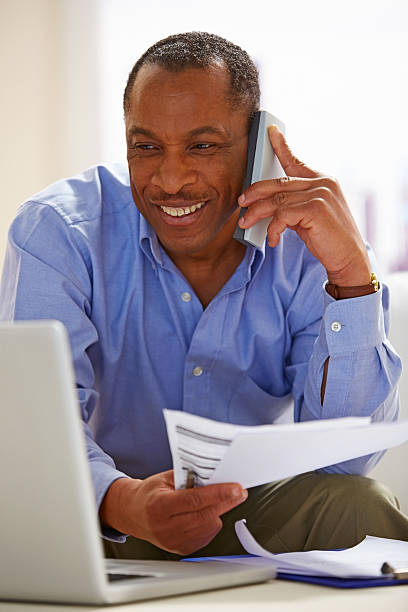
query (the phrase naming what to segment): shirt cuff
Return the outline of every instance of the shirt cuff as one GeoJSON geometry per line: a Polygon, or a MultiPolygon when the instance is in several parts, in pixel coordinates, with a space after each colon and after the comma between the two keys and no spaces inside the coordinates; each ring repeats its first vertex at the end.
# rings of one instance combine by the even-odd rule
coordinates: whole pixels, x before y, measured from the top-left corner
{"type": "MultiPolygon", "coordinates": [[[[117,470],[113,467],[103,462],[97,461],[90,461],[92,479],[94,487],[96,502],[98,511],[106,493],[111,484],[120,478],[129,478],[129,476],[117,470]]],[[[113,528],[101,524],[101,533],[104,538],[112,541],[122,543],[126,541],[126,535],[113,528]]]]}
{"type": "Polygon", "coordinates": [[[324,288],[324,309],[323,322],[329,355],[343,354],[363,349],[368,349],[381,344],[386,339],[382,303],[382,289],[369,295],[340,300],[336,300],[330,296],[324,288]]]}

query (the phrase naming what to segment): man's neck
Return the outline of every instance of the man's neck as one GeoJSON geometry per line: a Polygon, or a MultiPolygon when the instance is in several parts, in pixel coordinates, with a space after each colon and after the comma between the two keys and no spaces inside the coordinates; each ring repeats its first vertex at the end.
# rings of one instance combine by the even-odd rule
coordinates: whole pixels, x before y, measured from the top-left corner
{"type": "Polygon", "coordinates": [[[233,274],[241,262],[245,253],[246,247],[232,238],[227,244],[217,244],[217,241],[211,245],[211,250],[187,255],[182,255],[169,253],[170,257],[191,285],[204,308],[208,305],[233,274]]]}

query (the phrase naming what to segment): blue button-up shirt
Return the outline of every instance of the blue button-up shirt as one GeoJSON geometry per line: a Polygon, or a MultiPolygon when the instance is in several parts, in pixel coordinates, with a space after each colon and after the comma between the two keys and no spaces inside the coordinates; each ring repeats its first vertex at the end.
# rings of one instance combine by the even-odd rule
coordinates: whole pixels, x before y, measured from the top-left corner
{"type": "MultiPolygon", "coordinates": [[[[97,503],[101,502],[109,484],[124,474],[142,479],[172,466],[162,409],[181,410],[213,419],[249,425],[371,414],[374,420],[391,420],[397,417],[398,405],[396,386],[402,365],[386,338],[388,303],[388,289],[363,297],[336,301],[324,291],[325,271],[293,231],[286,230],[278,246],[259,250],[248,246],[241,264],[205,310],[187,281],[166,254],[156,236],[133,202],[127,169],[119,165],[95,167],[74,178],[57,182],[22,205],[11,227],[0,294],[0,318],[4,320],[57,318],[65,324],[69,333],[97,503]],[[323,407],[320,401],[323,364],[331,356],[323,407]]],[[[324,468],[330,472],[365,473],[375,462],[379,454],[324,468]]]]}

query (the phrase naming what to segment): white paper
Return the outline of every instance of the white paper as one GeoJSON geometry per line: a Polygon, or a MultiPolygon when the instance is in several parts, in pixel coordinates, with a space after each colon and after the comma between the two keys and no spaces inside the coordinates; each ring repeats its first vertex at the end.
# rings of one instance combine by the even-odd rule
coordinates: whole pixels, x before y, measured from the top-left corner
{"type": "Polygon", "coordinates": [[[385,561],[395,569],[408,567],[408,542],[376,537],[368,535],[362,542],[355,546],[341,551],[324,551],[320,550],[274,554],[262,548],[253,537],[246,526],[245,520],[236,521],[235,528],[238,537],[242,545],[247,552],[269,560],[277,567],[278,571],[303,575],[349,578],[373,578],[384,577],[380,569],[385,561]]]}
{"type": "Polygon", "coordinates": [[[319,420],[297,423],[246,427],[219,422],[178,411],[163,410],[172,454],[176,490],[185,487],[187,471],[191,470],[195,474],[195,486],[226,482],[238,482],[245,488],[263,484],[362,456],[401,444],[408,439],[408,421],[392,423],[371,423],[370,417],[353,417],[319,420]]]}
{"type": "Polygon", "coordinates": [[[392,447],[405,442],[408,438],[408,421],[396,423],[358,423],[339,429],[334,423],[331,429],[303,428],[306,423],[299,423],[280,427],[288,427],[285,431],[272,430],[268,432],[263,432],[248,434],[244,433],[237,436],[207,484],[236,481],[246,488],[289,477],[392,447]]]}
{"type": "Polygon", "coordinates": [[[187,471],[191,469],[196,475],[196,485],[201,486],[206,484],[228,449],[239,430],[248,430],[248,428],[214,421],[179,411],[163,410],[164,414],[173,461],[175,489],[185,488],[187,471]]]}

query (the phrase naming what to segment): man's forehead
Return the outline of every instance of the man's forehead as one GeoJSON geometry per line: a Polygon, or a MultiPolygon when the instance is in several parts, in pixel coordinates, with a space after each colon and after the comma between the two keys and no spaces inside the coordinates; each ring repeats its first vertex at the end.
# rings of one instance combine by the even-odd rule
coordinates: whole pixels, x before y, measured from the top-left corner
{"type": "Polygon", "coordinates": [[[229,75],[225,69],[217,66],[206,69],[186,69],[179,72],[171,72],[157,65],[147,65],[142,68],[135,81],[130,98],[130,106],[126,117],[127,135],[135,133],[138,128],[140,133],[146,132],[146,136],[166,132],[172,141],[174,133],[186,135],[191,132],[217,131],[226,138],[231,137],[236,127],[246,126],[246,112],[232,109],[229,92],[229,75]]]}
{"type": "Polygon", "coordinates": [[[153,79],[157,79],[162,80],[168,77],[173,80],[174,79],[197,78],[200,80],[207,78],[214,78],[223,79],[228,85],[230,77],[227,68],[221,63],[214,62],[204,66],[182,66],[179,70],[169,69],[157,63],[146,63],[140,68],[134,82],[134,86],[141,81],[153,79]]]}
{"type": "Polygon", "coordinates": [[[230,77],[225,67],[214,65],[203,68],[186,68],[177,72],[168,70],[156,64],[147,64],[142,67],[137,75],[130,94],[130,106],[139,105],[145,101],[155,99],[177,104],[197,96],[205,98],[208,105],[216,101],[226,106],[230,107],[230,77]]]}

